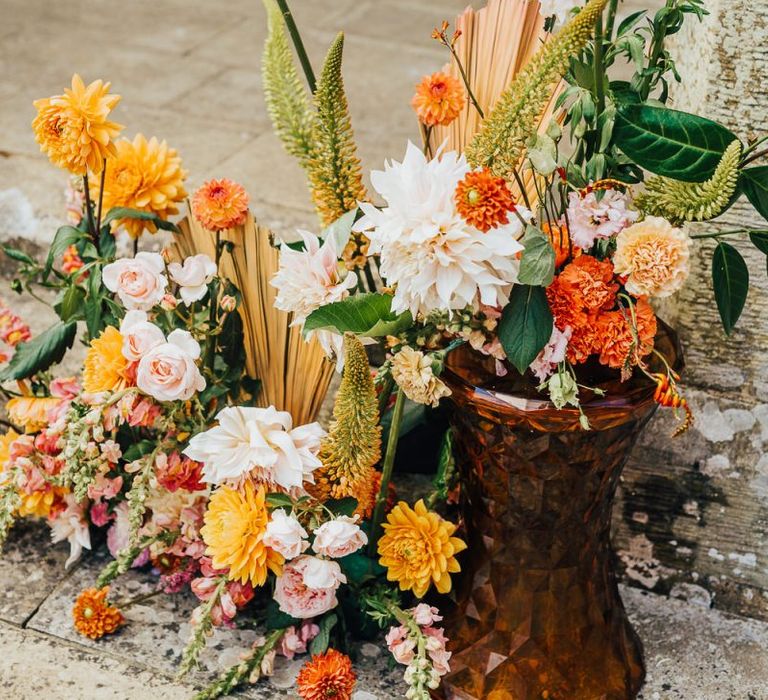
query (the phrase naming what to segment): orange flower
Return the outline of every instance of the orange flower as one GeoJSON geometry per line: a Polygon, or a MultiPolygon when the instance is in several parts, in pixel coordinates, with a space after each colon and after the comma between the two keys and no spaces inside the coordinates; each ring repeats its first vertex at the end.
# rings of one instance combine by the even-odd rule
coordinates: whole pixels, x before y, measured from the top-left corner
{"type": "Polygon", "coordinates": [[[109,606],[107,599],[109,588],[105,587],[100,589],[92,588],[87,589],[80,593],[73,608],[74,627],[81,634],[95,640],[116,631],[125,621],[121,612],[115,606],[109,606]]]}
{"type": "Polygon", "coordinates": [[[26,433],[36,433],[49,425],[48,414],[50,410],[60,406],[61,399],[53,397],[20,396],[10,399],[6,405],[6,410],[10,419],[15,425],[23,427],[26,433]]]}
{"type": "Polygon", "coordinates": [[[117,391],[125,388],[128,382],[128,362],[122,352],[123,338],[118,329],[109,325],[97,338],[92,339],[84,362],[83,377],[83,389],[89,393],[97,393],[107,391],[117,391]]]}
{"type": "Polygon", "coordinates": [[[68,274],[80,270],[85,264],[74,245],[70,245],[64,252],[62,256],[62,265],[61,269],[63,273],[68,274]]]}
{"type": "Polygon", "coordinates": [[[618,369],[636,364],[638,356],[642,357],[650,353],[653,348],[657,327],[657,320],[652,308],[645,298],[639,298],[635,304],[636,328],[639,347],[636,346],[632,325],[632,318],[629,310],[625,308],[601,314],[597,320],[597,341],[599,345],[600,362],[613,368],[618,369]]]}
{"type": "MultiPolygon", "coordinates": [[[[548,238],[555,252],[555,265],[558,269],[564,264],[571,254],[568,230],[566,226],[561,226],[544,222],[542,225],[542,231],[548,238]]],[[[575,256],[579,249],[574,247],[573,254],[575,256]]]]}
{"type": "Polygon", "coordinates": [[[572,262],[566,266],[558,278],[559,284],[564,293],[570,296],[574,304],[590,312],[611,309],[615,306],[616,293],[619,287],[614,281],[614,272],[612,263],[608,261],[600,261],[589,255],[581,255],[572,262]]]}
{"type": "Polygon", "coordinates": [[[350,700],[356,681],[356,675],[352,669],[352,665],[349,657],[334,649],[330,649],[323,654],[314,657],[306,663],[299,673],[297,680],[297,690],[302,700],[350,700]]]}
{"type": "Polygon", "coordinates": [[[455,196],[455,200],[458,212],[467,223],[484,232],[509,222],[508,213],[514,209],[515,202],[503,178],[495,177],[487,167],[481,170],[469,172],[457,186],[455,196]]]}
{"type": "Polygon", "coordinates": [[[249,198],[244,188],[239,184],[227,179],[217,180],[213,179],[204,183],[195,193],[192,202],[192,210],[198,221],[208,230],[214,232],[232,228],[243,223],[246,218],[248,211],[249,198]]]}
{"type": "Polygon", "coordinates": [[[416,112],[420,121],[427,126],[446,125],[453,121],[465,106],[466,100],[464,89],[459,79],[441,72],[437,72],[423,78],[416,88],[416,93],[412,100],[412,106],[416,112]]]}

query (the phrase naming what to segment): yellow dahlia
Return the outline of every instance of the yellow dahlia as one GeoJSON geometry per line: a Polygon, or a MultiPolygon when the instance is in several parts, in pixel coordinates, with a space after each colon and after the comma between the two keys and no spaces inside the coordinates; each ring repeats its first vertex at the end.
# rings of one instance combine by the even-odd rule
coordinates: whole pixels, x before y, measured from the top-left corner
{"type": "MultiPolygon", "coordinates": [[[[122,139],[116,142],[116,154],[106,171],[103,199],[103,210],[108,211],[114,207],[124,207],[152,213],[165,220],[179,212],[178,204],[188,195],[183,186],[187,173],[181,166],[181,160],[176,150],[169,147],[165,141],[160,142],[153,136],[149,141],[140,133],[132,140],[122,139]]],[[[115,228],[124,227],[133,238],[138,238],[145,229],[152,233],[158,231],[154,222],[128,218],[115,221],[115,228]]],[[[100,184],[97,179],[92,179],[91,184],[97,198],[100,184]]]]}
{"type": "Polygon", "coordinates": [[[217,489],[211,496],[204,518],[204,525],[200,531],[207,546],[206,554],[212,558],[214,568],[229,569],[229,578],[244,584],[248,582],[255,586],[261,586],[266,582],[268,570],[280,576],[284,559],[280,554],[266,546],[263,541],[269,519],[269,514],[265,503],[266,493],[262,484],[257,488],[250,482],[246,482],[240,490],[224,487],[217,489]]]}
{"type": "Polygon", "coordinates": [[[384,534],[379,541],[378,550],[381,565],[387,568],[387,580],[398,582],[401,590],[412,590],[417,597],[423,597],[433,583],[439,593],[444,594],[452,590],[450,574],[461,571],[455,555],[467,548],[462,540],[453,536],[456,526],[428,510],[422,499],[412,508],[404,502],[398,503],[392,510],[383,526],[384,534]]]}
{"type": "Polygon", "coordinates": [[[47,416],[50,410],[60,404],[61,400],[54,397],[19,396],[11,399],[6,405],[6,410],[10,419],[15,425],[23,427],[27,433],[35,433],[46,427],[49,423],[47,416]]]}
{"type": "Polygon", "coordinates": [[[4,471],[10,459],[10,445],[21,436],[12,429],[9,429],[4,435],[0,436],[0,473],[4,471]]]}
{"type": "Polygon", "coordinates": [[[71,89],[65,89],[65,94],[37,100],[33,103],[39,112],[32,123],[36,141],[54,164],[76,175],[85,175],[88,170],[97,175],[101,173],[107,156],[115,154],[115,147],[112,141],[122,130],[123,126],[108,120],[109,114],[119,101],[121,96],[109,94],[110,83],[97,80],[86,86],[79,75],[75,74],[72,79],[71,89]]]}
{"type": "Polygon", "coordinates": [[[57,513],[63,508],[65,495],[69,493],[68,489],[58,486],[53,486],[47,483],[41,490],[36,490],[28,493],[22,489],[18,491],[21,498],[21,502],[18,509],[18,515],[22,517],[31,517],[48,518],[55,507],[57,513]]]}
{"type": "Polygon", "coordinates": [[[192,202],[192,210],[194,215],[204,228],[214,232],[232,228],[243,223],[247,217],[249,200],[246,192],[242,185],[228,179],[217,180],[213,179],[206,182],[195,192],[192,202]]]}
{"type": "Polygon", "coordinates": [[[123,337],[115,327],[109,326],[98,337],[91,340],[90,347],[85,358],[83,374],[83,389],[89,393],[97,393],[107,391],[117,391],[123,389],[127,384],[127,376],[128,362],[122,353],[123,337]]]}

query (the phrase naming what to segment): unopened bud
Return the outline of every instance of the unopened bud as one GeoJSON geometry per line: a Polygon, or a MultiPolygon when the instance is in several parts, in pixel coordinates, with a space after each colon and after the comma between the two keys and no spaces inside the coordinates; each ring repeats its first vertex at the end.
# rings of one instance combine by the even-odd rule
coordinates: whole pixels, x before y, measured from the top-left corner
{"type": "Polygon", "coordinates": [[[228,295],[224,295],[220,301],[220,306],[222,310],[227,313],[230,313],[236,309],[237,303],[235,297],[228,295]]]}
{"type": "Polygon", "coordinates": [[[175,310],[178,304],[178,300],[174,296],[170,294],[165,294],[162,299],[160,303],[161,308],[167,311],[171,311],[175,310]]]}

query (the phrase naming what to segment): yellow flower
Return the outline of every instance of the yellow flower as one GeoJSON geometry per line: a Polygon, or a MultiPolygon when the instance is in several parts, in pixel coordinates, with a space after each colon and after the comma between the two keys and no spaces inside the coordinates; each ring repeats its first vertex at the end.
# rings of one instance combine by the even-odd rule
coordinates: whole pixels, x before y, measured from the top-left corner
{"type": "Polygon", "coordinates": [[[257,490],[251,482],[246,482],[240,491],[225,486],[217,489],[210,498],[201,533],[207,546],[206,554],[212,558],[214,568],[229,569],[229,579],[243,583],[249,582],[255,586],[261,586],[266,582],[268,569],[280,576],[284,560],[281,555],[264,545],[263,539],[270,516],[265,503],[265,489],[260,485],[257,490]]]}
{"type": "Polygon", "coordinates": [[[6,466],[10,459],[10,446],[16,439],[20,437],[13,429],[9,429],[4,435],[0,436],[0,474],[5,470],[6,466]]]}
{"type": "Polygon", "coordinates": [[[59,510],[66,494],[69,492],[67,488],[46,484],[42,490],[38,490],[28,493],[22,489],[18,492],[21,497],[21,503],[18,509],[18,515],[22,517],[32,516],[36,517],[45,518],[49,517],[55,505],[59,510]]]}
{"type": "Polygon", "coordinates": [[[110,84],[99,80],[93,82],[86,87],[79,75],[75,74],[72,79],[71,89],[65,89],[65,94],[37,100],[33,103],[39,112],[32,123],[36,141],[54,164],[76,175],[85,175],[88,170],[97,175],[101,173],[106,157],[115,153],[115,147],[112,141],[124,127],[108,119],[109,114],[119,101],[121,96],[109,94],[110,84]]]}
{"type": "Polygon", "coordinates": [[[6,405],[6,410],[10,419],[15,425],[23,427],[27,433],[35,433],[46,427],[49,423],[47,416],[49,410],[56,407],[60,403],[60,399],[53,397],[18,396],[11,399],[6,405]]]}
{"type": "MultiPolygon", "coordinates": [[[[187,195],[182,183],[188,173],[181,168],[181,160],[176,150],[169,147],[165,141],[159,142],[154,136],[149,140],[139,133],[132,141],[122,139],[116,142],[116,156],[110,162],[106,172],[103,199],[103,210],[108,211],[114,207],[126,207],[155,214],[164,220],[179,212],[178,205],[187,195]]],[[[145,229],[154,234],[158,228],[153,222],[134,219],[120,219],[115,222],[115,227],[125,228],[132,237],[138,238],[145,229]]],[[[100,182],[95,177],[90,183],[98,199],[100,182]]]]}
{"type": "Polygon", "coordinates": [[[117,391],[123,389],[127,383],[126,373],[128,362],[122,353],[123,337],[115,327],[109,326],[101,333],[99,337],[92,340],[84,362],[83,379],[83,389],[89,393],[97,393],[107,391],[117,391]]]}
{"type": "Polygon", "coordinates": [[[405,502],[401,502],[391,510],[383,527],[385,533],[379,541],[378,550],[381,565],[387,568],[387,580],[398,582],[401,590],[412,590],[417,597],[423,597],[433,583],[439,593],[446,594],[452,589],[450,574],[461,571],[455,555],[467,548],[462,540],[453,536],[457,527],[429,510],[421,499],[413,509],[405,502]]]}

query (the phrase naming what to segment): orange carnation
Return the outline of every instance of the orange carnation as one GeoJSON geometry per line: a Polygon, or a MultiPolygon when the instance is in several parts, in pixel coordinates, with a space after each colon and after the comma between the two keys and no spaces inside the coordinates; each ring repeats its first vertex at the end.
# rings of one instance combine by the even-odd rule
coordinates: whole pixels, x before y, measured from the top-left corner
{"type": "Polygon", "coordinates": [[[509,223],[508,213],[514,209],[515,202],[503,178],[495,177],[487,167],[481,170],[468,172],[464,179],[457,184],[455,195],[455,200],[458,212],[466,222],[481,231],[486,232],[492,228],[509,223]]]}
{"type": "Polygon", "coordinates": [[[657,326],[657,320],[652,308],[645,298],[639,298],[635,305],[636,329],[639,348],[636,344],[632,326],[632,317],[628,308],[602,313],[597,320],[597,339],[600,346],[600,363],[616,369],[636,364],[637,358],[647,355],[653,349],[657,326]]]}
{"type": "Polygon", "coordinates": [[[610,309],[615,306],[616,295],[619,285],[614,282],[614,272],[612,263],[608,261],[600,261],[589,255],[581,255],[572,262],[566,266],[558,278],[559,283],[564,292],[572,298],[573,303],[591,312],[610,309]]]}
{"type": "Polygon", "coordinates": [[[100,589],[90,588],[83,591],[78,597],[73,609],[74,626],[80,634],[95,640],[116,631],[125,621],[121,612],[115,607],[108,604],[107,597],[109,590],[108,586],[100,589]]]}
{"type": "Polygon", "coordinates": [[[427,126],[446,125],[453,121],[460,113],[466,102],[465,92],[460,80],[448,74],[437,72],[423,78],[416,88],[416,92],[411,103],[420,121],[427,126]]]}
{"type": "Polygon", "coordinates": [[[244,222],[248,212],[249,198],[244,188],[239,184],[227,179],[217,180],[213,179],[204,183],[195,193],[192,202],[192,210],[198,221],[208,230],[214,232],[232,228],[244,222]]]}
{"type": "MultiPolygon", "coordinates": [[[[571,254],[570,237],[566,226],[561,226],[544,222],[542,225],[542,231],[548,238],[555,252],[555,265],[558,269],[564,264],[571,254]]],[[[579,248],[574,248],[574,256],[579,248]]]]}
{"type": "Polygon", "coordinates": [[[356,675],[352,669],[352,665],[349,657],[334,649],[330,649],[323,654],[314,657],[306,663],[299,673],[297,680],[297,692],[303,700],[350,700],[356,681],[356,675]]]}

